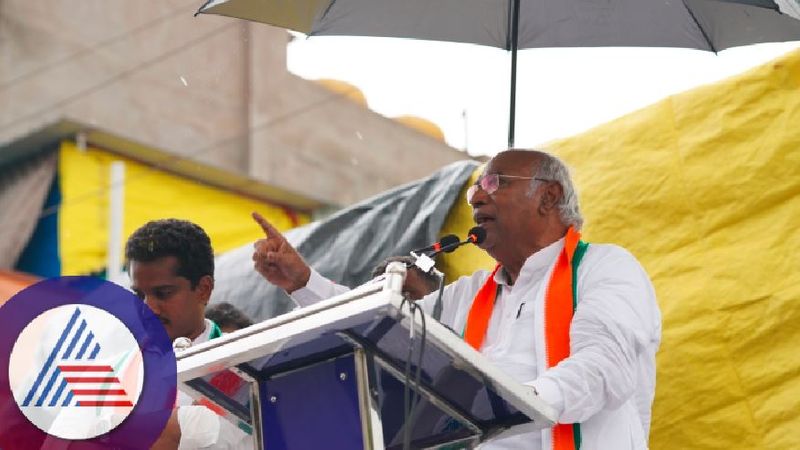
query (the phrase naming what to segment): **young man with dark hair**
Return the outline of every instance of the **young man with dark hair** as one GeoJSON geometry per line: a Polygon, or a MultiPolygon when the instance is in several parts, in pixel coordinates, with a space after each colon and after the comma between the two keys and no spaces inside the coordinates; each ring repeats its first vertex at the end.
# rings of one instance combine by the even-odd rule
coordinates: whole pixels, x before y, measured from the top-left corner
{"type": "MultiPolygon", "coordinates": [[[[191,222],[177,219],[165,219],[148,222],[138,229],[128,238],[125,254],[132,283],[131,288],[145,303],[162,322],[171,341],[183,337],[190,339],[196,345],[221,336],[221,330],[214,322],[205,318],[205,309],[214,286],[214,257],[210,239],[201,227],[191,222]]],[[[227,449],[252,448],[252,442],[248,436],[204,406],[193,405],[191,397],[179,391],[176,406],[159,440],[154,444],[153,449],[227,449]]]]}
{"type": "Polygon", "coordinates": [[[210,239],[202,228],[191,222],[175,219],[163,219],[149,222],[134,232],[127,241],[125,254],[132,283],[131,289],[146,303],[162,322],[171,340],[184,337],[202,342],[219,335],[220,331],[213,322],[204,320],[204,312],[214,286],[214,258],[210,239]]]}

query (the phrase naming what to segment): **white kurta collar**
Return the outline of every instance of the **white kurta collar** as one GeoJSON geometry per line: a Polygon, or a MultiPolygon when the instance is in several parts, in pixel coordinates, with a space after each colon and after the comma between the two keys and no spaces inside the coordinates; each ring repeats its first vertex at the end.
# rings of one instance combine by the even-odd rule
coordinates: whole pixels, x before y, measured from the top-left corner
{"type": "Polygon", "coordinates": [[[550,268],[553,264],[564,246],[564,238],[562,238],[533,254],[526,260],[520,272],[520,276],[526,275],[529,276],[539,276],[550,268]]]}
{"type": "MultiPolygon", "coordinates": [[[[564,238],[562,238],[531,255],[525,261],[521,270],[517,281],[520,282],[519,278],[524,278],[528,279],[532,277],[539,277],[541,274],[549,269],[562,249],[564,244],[564,238]]],[[[510,287],[509,277],[504,267],[494,275],[494,281],[499,285],[506,287],[510,287]]]]}
{"type": "Polygon", "coordinates": [[[213,325],[209,319],[204,319],[204,323],[205,327],[203,331],[199,336],[192,341],[192,347],[197,345],[206,342],[210,340],[210,335],[213,329],[213,325]]]}

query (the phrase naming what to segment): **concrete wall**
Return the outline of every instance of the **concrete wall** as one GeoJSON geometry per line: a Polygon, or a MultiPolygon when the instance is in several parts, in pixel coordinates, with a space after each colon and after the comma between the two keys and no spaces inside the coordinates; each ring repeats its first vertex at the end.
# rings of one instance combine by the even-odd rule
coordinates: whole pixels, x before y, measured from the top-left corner
{"type": "Polygon", "coordinates": [[[394,186],[426,175],[444,164],[467,157],[464,153],[370,111],[338,94],[286,72],[287,32],[267,26],[217,16],[191,16],[202,1],[154,0],[133,2],[121,0],[83,0],[75,2],[48,0],[0,0],[0,144],[8,143],[46,125],[65,118],[242,175],[334,205],[346,205],[394,186]]]}

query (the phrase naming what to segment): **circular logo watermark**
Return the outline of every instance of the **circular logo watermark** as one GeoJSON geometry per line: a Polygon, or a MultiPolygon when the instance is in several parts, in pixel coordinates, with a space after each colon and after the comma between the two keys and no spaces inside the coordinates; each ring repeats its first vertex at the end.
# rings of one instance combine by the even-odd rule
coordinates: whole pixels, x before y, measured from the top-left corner
{"type": "Polygon", "coordinates": [[[72,304],[50,309],[37,317],[25,327],[15,343],[10,357],[9,372],[10,386],[17,404],[25,416],[35,425],[47,434],[71,440],[88,439],[109,432],[121,424],[135,407],[142,389],[143,373],[142,356],[135,338],[121,321],[104,310],[88,305],[72,304]]]}
{"type": "Polygon", "coordinates": [[[176,365],[171,343],[160,321],[141,300],[128,291],[112,283],[89,277],[64,277],[42,281],[20,292],[0,308],[0,423],[4,424],[0,433],[0,448],[38,448],[63,441],[71,449],[88,449],[107,448],[134,449],[149,448],[161,433],[174,406],[176,395],[176,365]]]}

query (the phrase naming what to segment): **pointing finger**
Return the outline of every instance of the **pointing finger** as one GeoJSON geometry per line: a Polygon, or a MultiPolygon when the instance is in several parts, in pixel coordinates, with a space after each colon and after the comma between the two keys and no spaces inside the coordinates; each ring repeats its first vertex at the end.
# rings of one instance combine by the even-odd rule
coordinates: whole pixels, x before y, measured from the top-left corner
{"type": "Polygon", "coordinates": [[[266,235],[270,238],[276,237],[283,238],[280,232],[266,220],[263,216],[256,212],[253,212],[252,215],[253,219],[259,224],[266,235]]]}

